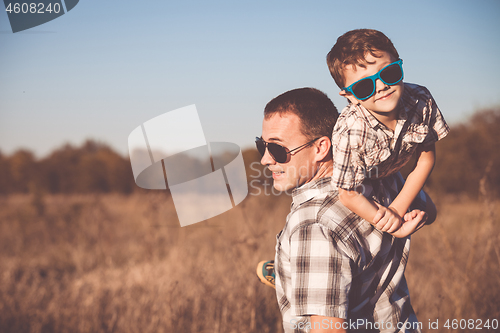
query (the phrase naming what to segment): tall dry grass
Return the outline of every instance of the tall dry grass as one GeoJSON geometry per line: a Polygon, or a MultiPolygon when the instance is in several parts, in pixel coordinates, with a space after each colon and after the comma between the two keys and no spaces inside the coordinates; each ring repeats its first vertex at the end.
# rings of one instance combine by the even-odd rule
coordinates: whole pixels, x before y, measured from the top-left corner
{"type": "Polygon", "coordinates": [[[500,329],[488,329],[483,326],[487,320],[500,322],[500,227],[499,222],[500,206],[498,200],[492,200],[487,182],[489,170],[488,166],[480,182],[480,200],[475,201],[463,196],[447,196],[443,197],[433,196],[439,213],[435,224],[425,228],[412,236],[411,253],[407,275],[413,305],[421,322],[428,327],[428,323],[438,321],[441,332],[498,332],[500,329]],[[443,328],[447,321],[451,324],[454,319],[458,321],[464,319],[468,321],[473,320],[475,329],[459,329],[455,330],[443,328]]]}
{"type": "MultiPolygon", "coordinates": [[[[172,200],[165,192],[148,191],[127,196],[109,195],[12,195],[0,198],[0,332],[238,332],[281,332],[281,320],[274,291],[258,282],[254,272],[257,261],[274,257],[275,236],[283,226],[290,202],[290,197],[250,196],[236,208],[208,221],[183,228],[179,227],[172,200]]],[[[437,222],[414,236],[410,261],[407,273],[414,307],[423,325],[429,320],[455,318],[500,319],[500,288],[498,203],[454,201],[448,198],[435,198],[440,211],[437,222]]]]}
{"type": "Polygon", "coordinates": [[[0,199],[0,332],[274,332],[280,329],[280,319],[273,290],[260,284],[254,274],[255,265],[259,260],[273,255],[274,235],[278,232],[288,205],[281,202],[287,198],[270,201],[251,196],[239,207],[209,221],[184,228],[179,227],[172,200],[164,193],[150,191],[127,196],[114,195],[32,196],[10,196],[0,199]]]}

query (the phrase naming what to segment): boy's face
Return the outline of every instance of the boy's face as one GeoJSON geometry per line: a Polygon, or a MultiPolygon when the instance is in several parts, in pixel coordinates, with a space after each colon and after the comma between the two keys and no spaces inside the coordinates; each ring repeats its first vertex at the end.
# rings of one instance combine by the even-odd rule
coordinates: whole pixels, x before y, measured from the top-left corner
{"type": "MultiPolygon", "coordinates": [[[[348,98],[352,104],[360,104],[367,109],[378,114],[388,115],[394,111],[394,113],[404,90],[403,81],[391,86],[385,84],[381,80],[377,79],[374,95],[363,101],[359,100],[352,94],[341,90],[340,95],[348,98]]],[[[396,61],[396,59],[386,51],[380,51],[376,54],[381,57],[374,57],[371,53],[367,53],[365,58],[366,62],[364,67],[349,65],[344,68],[345,86],[346,87],[361,79],[375,74],[386,66],[396,61]]]]}

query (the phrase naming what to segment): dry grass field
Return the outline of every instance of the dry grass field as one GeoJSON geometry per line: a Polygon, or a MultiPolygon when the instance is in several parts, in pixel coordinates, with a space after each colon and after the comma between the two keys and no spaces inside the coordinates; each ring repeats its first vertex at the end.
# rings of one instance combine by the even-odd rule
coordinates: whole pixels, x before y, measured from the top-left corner
{"type": "MultiPolygon", "coordinates": [[[[169,332],[260,333],[281,331],[281,320],[273,290],[259,283],[254,272],[257,261],[274,257],[275,236],[283,225],[290,203],[290,197],[250,196],[236,208],[208,221],[180,229],[172,201],[166,192],[144,191],[128,195],[12,195],[0,197],[0,332],[169,332]]],[[[413,236],[411,256],[407,273],[414,307],[425,329],[428,322],[438,319],[441,328],[430,332],[466,332],[475,330],[449,330],[442,327],[447,319],[500,319],[500,234],[498,202],[472,202],[461,198],[434,197],[440,213],[436,223],[413,236]]],[[[478,332],[494,331],[483,329],[478,332]]]]}

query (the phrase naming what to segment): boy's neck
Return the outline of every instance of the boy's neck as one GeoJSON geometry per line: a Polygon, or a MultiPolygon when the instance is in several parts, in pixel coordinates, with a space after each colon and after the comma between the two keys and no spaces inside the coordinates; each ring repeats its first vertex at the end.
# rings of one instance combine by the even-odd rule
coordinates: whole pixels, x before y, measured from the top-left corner
{"type": "Polygon", "coordinates": [[[393,131],[394,131],[397,123],[399,112],[399,103],[398,105],[393,111],[387,112],[375,112],[377,111],[368,110],[378,121],[393,131]]]}

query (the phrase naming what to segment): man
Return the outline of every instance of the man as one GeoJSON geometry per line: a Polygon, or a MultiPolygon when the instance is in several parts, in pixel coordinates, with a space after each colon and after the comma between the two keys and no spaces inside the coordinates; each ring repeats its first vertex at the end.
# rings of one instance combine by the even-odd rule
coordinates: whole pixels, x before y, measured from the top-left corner
{"type": "MultiPolygon", "coordinates": [[[[332,158],[330,137],[338,114],[336,108],[326,95],[316,89],[303,88],[286,92],[270,101],[265,108],[262,135],[256,142],[262,157],[261,163],[272,171],[273,185],[279,191],[292,191],[293,203],[284,227],[277,237],[275,262],[276,290],[285,332],[345,332],[357,329],[387,332],[420,332],[410,301],[404,273],[409,252],[410,238],[396,238],[380,231],[345,208],[338,199],[338,190],[331,186],[332,158]]],[[[415,216],[398,231],[410,234],[424,225],[426,216],[422,213],[415,216]]],[[[385,180],[385,186],[392,199],[402,185],[398,177],[385,180]]]]}

